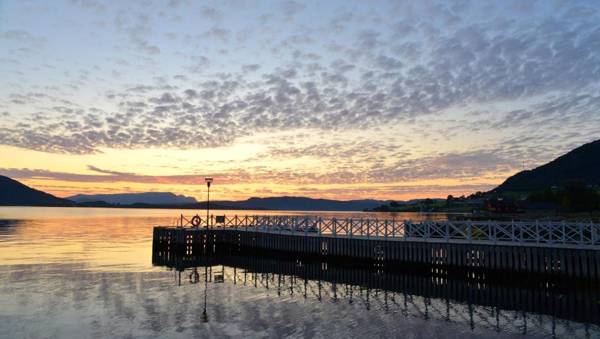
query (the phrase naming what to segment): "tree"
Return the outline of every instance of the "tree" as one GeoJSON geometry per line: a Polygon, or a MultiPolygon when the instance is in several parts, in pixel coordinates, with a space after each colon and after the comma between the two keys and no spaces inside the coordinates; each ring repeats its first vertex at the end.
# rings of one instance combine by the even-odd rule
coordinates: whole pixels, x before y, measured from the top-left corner
{"type": "Polygon", "coordinates": [[[593,189],[588,187],[585,183],[578,181],[573,181],[566,184],[561,188],[557,190],[550,188],[548,188],[543,191],[533,193],[528,196],[528,201],[533,202],[551,203],[555,204],[565,211],[572,212],[587,212],[600,209],[600,195],[593,189]]]}
{"type": "Polygon", "coordinates": [[[561,197],[561,206],[568,211],[579,212],[589,212],[598,209],[600,201],[600,197],[596,191],[588,187],[582,182],[571,182],[566,184],[561,197]]]}

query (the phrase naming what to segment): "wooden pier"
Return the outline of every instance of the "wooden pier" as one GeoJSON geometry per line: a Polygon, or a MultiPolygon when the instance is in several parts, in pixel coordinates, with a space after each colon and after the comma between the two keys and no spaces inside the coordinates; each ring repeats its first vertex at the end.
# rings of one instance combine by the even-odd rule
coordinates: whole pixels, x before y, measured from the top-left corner
{"type": "Polygon", "coordinates": [[[477,270],[492,270],[539,274],[551,274],[571,277],[600,280],[600,225],[589,223],[511,222],[495,222],[454,221],[413,223],[408,221],[361,219],[338,219],[334,218],[278,216],[221,217],[207,225],[205,220],[195,227],[187,227],[182,218],[178,226],[170,227],[158,226],[154,228],[153,243],[154,251],[169,254],[184,254],[191,258],[209,253],[226,252],[251,253],[260,252],[332,259],[367,261],[385,267],[407,264],[440,267],[453,267],[477,270]]]}

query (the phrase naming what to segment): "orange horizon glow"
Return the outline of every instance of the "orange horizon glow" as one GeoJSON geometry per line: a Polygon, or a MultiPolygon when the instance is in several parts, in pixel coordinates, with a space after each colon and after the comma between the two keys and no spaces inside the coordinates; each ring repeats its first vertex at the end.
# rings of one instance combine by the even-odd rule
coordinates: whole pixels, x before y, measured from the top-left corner
{"type": "MultiPolygon", "coordinates": [[[[206,192],[205,176],[212,176],[215,180],[211,192],[211,200],[243,200],[252,197],[295,196],[341,200],[371,199],[386,200],[406,200],[426,198],[444,198],[450,195],[459,196],[492,189],[514,173],[515,169],[500,166],[482,170],[474,175],[469,172],[480,170],[471,166],[471,157],[456,164],[463,172],[445,178],[445,172],[453,171],[443,161],[457,161],[453,157],[432,155],[424,156],[411,156],[404,160],[391,157],[381,164],[383,170],[368,163],[361,164],[352,159],[325,158],[318,156],[276,156],[265,147],[254,141],[244,141],[229,147],[199,150],[174,150],[164,149],[118,150],[105,149],[102,153],[87,155],[71,155],[46,153],[5,146],[0,146],[2,153],[8,155],[0,160],[0,168],[6,168],[2,173],[36,189],[61,197],[67,197],[79,194],[102,194],[156,192],[168,192],[193,197],[199,201],[204,201],[206,192]],[[388,177],[388,172],[397,171],[394,163],[399,160],[406,161],[398,164],[408,168],[388,177]],[[438,172],[429,171],[438,167],[445,168],[438,172]],[[415,166],[414,174],[410,166],[415,166]],[[393,176],[406,177],[397,179],[393,176]]],[[[424,149],[425,154],[432,152],[424,149]]]]}

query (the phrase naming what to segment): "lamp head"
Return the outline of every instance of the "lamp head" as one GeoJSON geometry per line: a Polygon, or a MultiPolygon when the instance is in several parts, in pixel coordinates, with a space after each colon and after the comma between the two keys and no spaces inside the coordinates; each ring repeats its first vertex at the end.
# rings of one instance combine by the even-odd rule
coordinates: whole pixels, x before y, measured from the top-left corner
{"type": "Polygon", "coordinates": [[[211,177],[205,177],[205,182],[207,183],[207,187],[211,187],[210,186],[213,181],[213,178],[211,177]]]}

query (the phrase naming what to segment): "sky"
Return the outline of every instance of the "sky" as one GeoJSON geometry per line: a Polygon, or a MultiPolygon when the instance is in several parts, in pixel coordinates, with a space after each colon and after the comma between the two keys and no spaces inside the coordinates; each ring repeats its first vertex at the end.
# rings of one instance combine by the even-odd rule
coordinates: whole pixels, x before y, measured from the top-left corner
{"type": "Polygon", "coordinates": [[[285,195],[340,199],[407,199],[467,194],[492,189],[511,174],[543,164],[576,147],[600,137],[600,2],[594,0],[478,1],[250,1],[110,1],[88,0],[56,1],[0,1],[0,173],[61,197],[80,193],[110,193],[167,191],[205,199],[204,176],[214,176],[210,199],[236,199],[285,195]]]}

